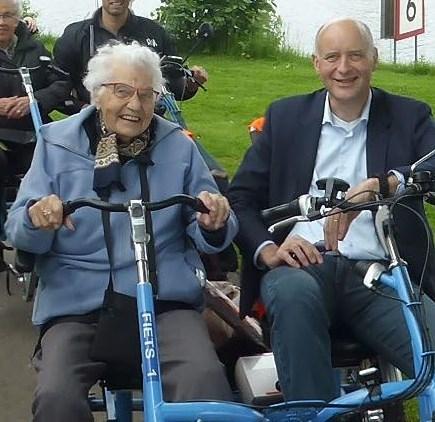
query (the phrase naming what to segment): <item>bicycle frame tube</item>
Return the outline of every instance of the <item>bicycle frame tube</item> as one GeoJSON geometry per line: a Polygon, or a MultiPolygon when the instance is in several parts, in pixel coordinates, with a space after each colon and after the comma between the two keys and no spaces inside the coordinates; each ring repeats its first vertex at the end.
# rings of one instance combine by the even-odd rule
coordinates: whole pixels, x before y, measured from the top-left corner
{"type": "Polygon", "coordinates": [[[160,97],[166,107],[167,111],[169,114],[172,121],[179,124],[185,130],[187,127],[186,123],[183,117],[180,109],[176,101],[173,93],[169,91],[163,86],[162,92],[160,97]]]}
{"type": "Polygon", "coordinates": [[[203,402],[175,403],[163,403],[158,348],[152,287],[149,278],[149,271],[147,249],[149,238],[146,228],[145,215],[146,210],[140,200],[132,200],[130,204],[129,211],[138,273],[137,294],[137,300],[142,362],[143,380],[144,419],[148,422],[178,422],[198,420],[205,422],[226,422],[234,420],[241,422],[254,422],[267,421],[263,415],[247,407],[232,403],[203,402]]]}
{"type": "Polygon", "coordinates": [[[20,67],[19,70],[23,85],[29,99],[29,105],[31,116],[36,133],[38,134],[39,130],[42,125],[42,121],[40,113],[37,102],[34,96],[32,83],[29,71],[26,67],[20,67]]]}
{"type": "MultiPolygon", "coordinates": [[[[406,285],[410,281],[407,269],[404,266],[398,265],[391,269],[392,275],[385,274],[381,278],[381,282],[391,287],[397,291],[399,297],[406,302],[407,305],[402,305],[404,314],[410,334],[413,353],[414,367],[415,374],[417,374],[423,362],[423,352],[422,339],[418,323],[414,315],[410,309],[411,306],[416,306],[416,304],[411,303],[408,291],[406,285]]],[[[435,413],[435,381],[432,379],[431,383],[419,397],[420,421],[432,421],[432,418],[435,413]]],[[[434,353],[432,350],[428,353],[434,353]]]]}

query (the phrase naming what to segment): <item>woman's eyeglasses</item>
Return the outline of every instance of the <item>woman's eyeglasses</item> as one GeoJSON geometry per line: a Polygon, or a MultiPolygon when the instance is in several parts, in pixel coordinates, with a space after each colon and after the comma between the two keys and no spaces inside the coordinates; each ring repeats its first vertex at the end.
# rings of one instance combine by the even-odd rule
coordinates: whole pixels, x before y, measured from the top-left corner
{"type": "Polygon", "coordinates": [[[118,98],[123,100],[127,100],[131,99],[136,92],[141,103],[147,103],[151,101],[156,99],[159,94],[160,93],[151,88],[143,89],[136,88],[124,83],[113,82],[109,83],[105,83],[101,86],[111,86],[113,89],[113,94],[118,98]]]}

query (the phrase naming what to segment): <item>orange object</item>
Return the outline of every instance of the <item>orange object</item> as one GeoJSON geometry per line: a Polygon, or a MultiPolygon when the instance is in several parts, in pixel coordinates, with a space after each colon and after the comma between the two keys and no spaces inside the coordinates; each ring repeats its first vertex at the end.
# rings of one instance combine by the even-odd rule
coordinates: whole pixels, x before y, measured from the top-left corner
{"type": "Polygon", "coordinates": [[[252,121],[248,127],[249,128],[249,132],[262,132],[265,123],[265,119],[263,116],[252,121]]]}

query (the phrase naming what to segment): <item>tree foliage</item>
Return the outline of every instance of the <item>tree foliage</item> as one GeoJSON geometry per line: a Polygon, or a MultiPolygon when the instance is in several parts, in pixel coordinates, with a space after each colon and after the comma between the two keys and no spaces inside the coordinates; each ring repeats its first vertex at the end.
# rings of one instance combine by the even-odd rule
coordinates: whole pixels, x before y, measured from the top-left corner
{"type": "Polygon", "coordinates": [[[157,10],[157,16],[160,21],[177,39],[180,45],[188,45],[189,41],[195,36],[195,32],[201,23],[205,21],[210,22],[215,30],[215,35],[211,41],[211,50],[228,52],[236,50],[241,53],[249,54],[249,47],[254,39],[267,39],[274,44],[273,48],[278,48],[282,38],[280,21],[276,14],[276,6],[273,0],[162,0],[162,5],[157,10]]]}
{"type": "Polygon", "coordinates": [[[28,16],[33,18],[37,18],[38,14],[38,13],[34,11],[31,7],[29,0],[23,0],[22,3],[22,16],[24,17],[28,16]]]}

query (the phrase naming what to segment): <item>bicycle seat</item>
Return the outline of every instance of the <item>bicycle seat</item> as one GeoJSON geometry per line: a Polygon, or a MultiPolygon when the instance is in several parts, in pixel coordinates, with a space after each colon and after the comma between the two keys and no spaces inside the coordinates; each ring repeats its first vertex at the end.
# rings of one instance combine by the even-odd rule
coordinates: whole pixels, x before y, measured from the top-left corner
{"type": "Polygon", "coordinates": [[[334,367],[345,367],[358,366],[362,360],[374,357],[375,353],[367,347],[360,343],[351,336],[340,333],[332,333],[331,352],[332,362],[334,367]]]}

